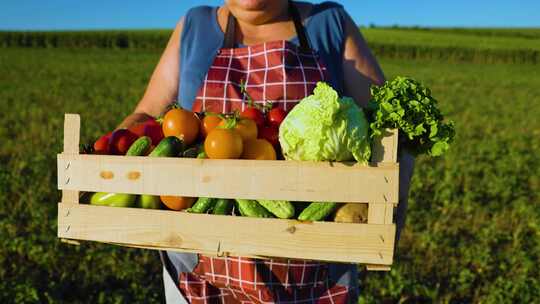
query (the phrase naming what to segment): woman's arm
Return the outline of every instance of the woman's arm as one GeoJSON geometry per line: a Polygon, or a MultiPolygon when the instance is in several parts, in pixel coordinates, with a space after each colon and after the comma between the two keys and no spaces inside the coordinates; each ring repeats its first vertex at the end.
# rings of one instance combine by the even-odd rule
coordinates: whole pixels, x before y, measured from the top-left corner
{"type": "Polygon", "coordinates": [[[162,114],[170,104],[177,97],[179,80],[179,68],[180,60],[179,56],[180,44],[180,37],[183,27],[183,18],[178,23],[163,53],[159,62],[152,75],[147,88],[143,97],[139,102],[133,113],[126,117],[117,128],[127,128],[134,124],[144,121],[151,117],[156,117],[162,114]]]}
{"type": "MultiPolygon", "coordinates": [[[[357,101],[360,106],[365,107],[370,99],[370,88],[371,84],[382,85],[385,80],[382,70],[367,45],[358,28],[351,18],[347,14],[346,27],[346,37],[343,64],[345,91],[346,95],[350,96],[357,101]]],[[[396,219],[397,229],[396,241],[399,240],[400,235],[405,223],[406,214],[408,202],[408,194],[414,167],[415,160],[413,156],[406,151],[401,150],[398,160],[400,164],[399,181],[400,185],[398,210],[396,219]]]]}
{"type": "Polygon", "coordinates": [[[371,84],[382,85],[385,80],[382,70],[368,47],[357,26],[347,13],[345,23],[346,33],[345,48],[343,58],[344,83],[345,87],[345,94],[351,97],[362,107],[366,107],[370,96],[370,88],[371,84]]]}

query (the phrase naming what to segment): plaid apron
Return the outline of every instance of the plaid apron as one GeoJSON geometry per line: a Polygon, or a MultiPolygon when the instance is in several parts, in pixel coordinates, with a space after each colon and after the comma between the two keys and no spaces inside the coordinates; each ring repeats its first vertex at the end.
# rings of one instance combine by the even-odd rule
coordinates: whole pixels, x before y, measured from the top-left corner
{"type": "MultiPolygon", "coordinates": [[[[234,48],[235,19],[230,14],[223,48],[219,51],[209,70],[193,104],[193,112],[205,112],[228,113],[237,110],[243,110],[247,102],[241,91],[241,84],[245,85],[247,92],[256,103],[273,103],[285,110],[289,110],[302,99],[311,94],[317,82],[326,80],[326,69],[317,56],[310,48],[296,8],[291,4],[290,9],[301,46],[285,41],[278,41],[240,48],[234,48]]],[[[264,260],[240,257],[214,257],[199,255],[199,262],[192,273],[179,273],[179,288],[186,299],[191,303],[347,303],[358,301],[349,297],[349,287],[338,285],[328,280],[328,264],[314,261],[282,259],[264,260]]]]}

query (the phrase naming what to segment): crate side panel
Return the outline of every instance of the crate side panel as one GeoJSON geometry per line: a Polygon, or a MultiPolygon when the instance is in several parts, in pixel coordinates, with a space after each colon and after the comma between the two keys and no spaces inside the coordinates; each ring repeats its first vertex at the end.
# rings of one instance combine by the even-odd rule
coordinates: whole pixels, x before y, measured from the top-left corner
{"type": "Polygon", "coordinates": [[[294,220],[264,219],[241,217],[192,214],[181,212],[127,208],[119,208],[85,205],[71,205],[59,204],[58,223],[58,235],[62,238],[134,245],[134,246],[156,248],[177,248],[185,251],[236,255],[280,257],[388,265],[392,263],[395,229],[395,225],[348,224],[328,222],[301,222],[294,220]]]}
{"type": "MultiPolygon", "coordinates": [[[[373,202],[378,203],[398,203],[399,164],[379,164],[367,165],[319,162],[224,160],[212,160],[169,158],[129,157],[90,155],[69,155],[59,154],[58,159],[59,168],[70,162],[70,184],[59,183],[59,189],[145,194],[157,195],[161,194],[172,195],[254,199],[267,199],[301,201],[373,202]]],[[[59,181],[66,178],[64,170],[59,170],[59,181]]]]}

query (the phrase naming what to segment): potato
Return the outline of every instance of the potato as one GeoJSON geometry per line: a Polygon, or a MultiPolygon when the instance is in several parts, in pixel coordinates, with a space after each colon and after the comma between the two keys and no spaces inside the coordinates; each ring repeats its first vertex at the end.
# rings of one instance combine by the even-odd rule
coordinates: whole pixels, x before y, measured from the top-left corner
{"type": "Polygon", "coordinates": [[[348,223],[367,223],[368,213],[368,203],[346,203],[336,211],[334,219],[335,222],[348,223]]]}

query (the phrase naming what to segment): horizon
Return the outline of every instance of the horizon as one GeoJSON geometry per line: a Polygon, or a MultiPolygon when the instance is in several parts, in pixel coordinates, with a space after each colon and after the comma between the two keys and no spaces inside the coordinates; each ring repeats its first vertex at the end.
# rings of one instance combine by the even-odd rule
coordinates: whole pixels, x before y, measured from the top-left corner
{"type": "MultiPolygon", "coordinates": [[[[30,0],[22,1],[5,0],[0,6],[0,31],[92,31],[115,30],[160,30],[172,29],[189,8],[200,5],[220,5],[224,1],[216,0],[201,1],[167,0],[148,2],[140,0],[124,1],[107,1],[103,0],[87,1],[52,0],[46,1],[30,0]]],[[[342,4],[360,27],[370,27],[371,23],[379,27],[394,27],[407,28],[412,27],[429,28],[528,29],[540,28],[540,10],[540,1],[523,0],[512,3],[498,0],[492,1],[483,0],[474,2],[462,0],[456,0],[451,3],[441,2],[430,2],[423,0],[414,0],[396,3],[390,0],[363,2],[355,0],[334,1],[342,4]]],[[[314,3],[323,2],[310,0],[314,3]]]]}

